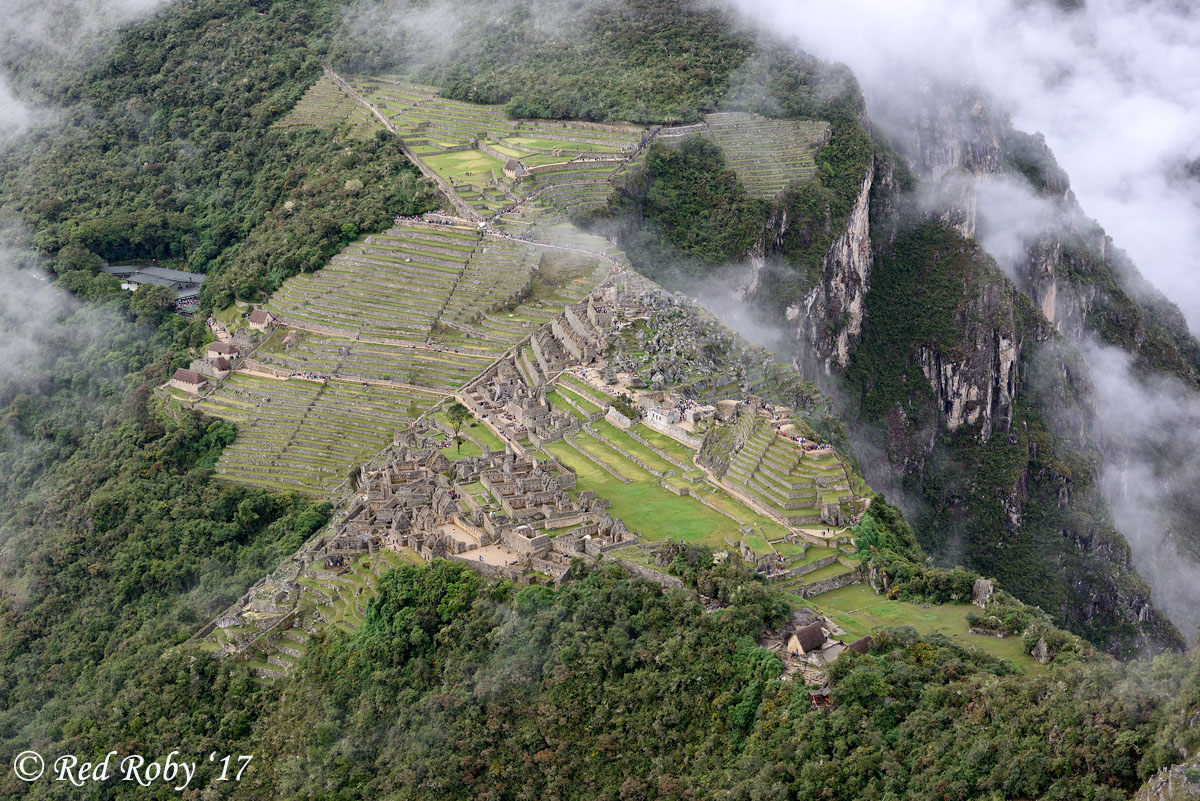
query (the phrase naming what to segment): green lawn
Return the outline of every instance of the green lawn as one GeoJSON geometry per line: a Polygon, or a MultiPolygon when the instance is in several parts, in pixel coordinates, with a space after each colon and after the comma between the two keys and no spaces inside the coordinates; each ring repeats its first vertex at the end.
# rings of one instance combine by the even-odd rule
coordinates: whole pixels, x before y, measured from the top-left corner
{"type": "Polygon", "coordinates": [[[812,584],[825,579],[849,573],[851,569],[839,563],[836,562],[832,564],[818,569],[806,574],[802,577],[805,584],[812,584]]]}
{"type": "Polygon", "coordinates": [[[624,485],[561,441],[544,446],[546,451],[576,472],[579,490],[593,490],[601,497],[612,502],[611,514],[622,519],[631,530],[639,532],[647,540],[655,541],[670,537],[717,548],[726,548],[722,535],[738,538],[737,523],[706,507],[693,498],[675,495],[657,484],[654,477],[627,461],[621,472],[634,480],[624,485]]]}
{"type": "Polygon", "coordinates": [[[502,177],[503,162],[479,150],[468,150],[454,153],[442,154],[422,157],[422,160],[442,178],[448,179],[452,176],[457,180],[480,186],[492,179],[492,171],[495,170],[496,177],[502,177]],[[471,172],[470,177],[465,174],[471,172]]]}
{"type": "Polygon", "coordinates": [[[475,443],[464,436],[461,445],[452,443],[449,447],[443,450],[444,455],[451,461],[482,455],[482,449],[475,443]]]}
{"type": "Polygon", "coordinates": [[[575,403],[585,412],[589,414],[603,413],[605,410],[570,389],[570,387],[559,384],[556,389],[562,397],[567,398],[575,403]]]}
{"type": "Polygon", "coordinates": [[[559,396],[555,390],[551,390],[546,393],[546,397],[552,409],[559,410],[565,410],[577,419],[581,420],[585,420],[586,416],[580,411],[566,402],[559,396]]]}
{"type": "MultiPolygon", "coordinates": [[[[725,492],[714,487],[706,481],[702,481],[690,489],[695,494],[701,494],[714,505],[736,518],[745,525],[753,526],[768,540],[780,539],[788,533],[788,529],[775,521],[760,515],[725,492]]],[[[762,549],[762,552],[775,552],[774,548],[768,544],[762,549]]]]}
{"type": "Polygon", "coordinates": [[[593,428],[606,439],[635,456],[654,469],[664,473],[669,471],[680,472],[678,468],[668,462],[615,426],[602,419],[592,424],[593,428]]]}
{"type": "Polygon", "coordinates": [[[656,448],[674,458],[681,461],[685,464],[691,464],[696,453],[674,439],[650,428],[643,423],[639,423],[632,428],[640,436],[656,448]]]}
{"type": "Polygon", "coordinates": [[[477,441],[488,446],[493,452],[498,451],[502,451],[506,448],[506,444],[484,424],[477,422],[464,429],[464,432],[468,433],[477,441]]]}
{"type": "MultiPolygon", "coordinates": [[[[603,152],[615,152],[619,149],[619,145],[604,145],[592,143],[530,137],[518,136],[503,138],[503,142],[523,147],[541,150],[552,150],[557,147],[568,153],[603,152]]],[[[567,131],[568,134],[576,134],[580,132],[567,131]]]]}
{"type": "MultiPolygon", "coordinates": [[[[834,548],[821,547],[817,546],[809,546],[806,551],[804,559],[796,562],[794,566],[809,564],[837,554],[838,550],[834,548]]],[[[783,550],[785,548],[795,548],[798,546],[792,546],[786,543],[778,543],[776,547],[785,557],[791,555],[783,550]]]]}
{"type": "Polygon", "coordinates": [[[1009,660],[1027,671],[1039,671],[1042,666],[1026,654],[1020,637],[997,638],[969,633],[966,615],[975,608],[968,604],[948,604],[925,607],[905,602],[887,600],[865,585],[852,585],[795,602],[796,607],[807,605],[816,607],[834,620],[846,633],[849,641],[883,628],[898,626],[911,626],[923,634],[937,632],[950,637],[960,644],[977,648],[989,654],[1009,660]]]}

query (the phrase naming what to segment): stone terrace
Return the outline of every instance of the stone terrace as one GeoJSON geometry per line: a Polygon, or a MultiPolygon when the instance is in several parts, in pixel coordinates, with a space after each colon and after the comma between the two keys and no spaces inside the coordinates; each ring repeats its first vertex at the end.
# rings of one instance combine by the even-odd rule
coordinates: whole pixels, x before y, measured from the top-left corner
{"type": "Polygon", "coordinates": [[[739,490],[753,497],[790,524],[796,526],[829,524],[839,526],[854,522],[858,504],[845,467],[832,449],[805,450],[796,443],[782,436],[764,419],[754,420],[752,436],[733,455],[724,479],[739,490]]]}
{"type": "Polygon", "coordinates": [[[466,227],[411,224],[390,229],[384,234],[369,236],[346,248],[319,272],[291,277],[271,299],[266,307],[287,325],[352,337],[357,336],[423,342],[445,307],[480,240],[480,234],[466,227]]]}
{"type": "Polygon", "coordinates": [[[772,119],[741,112],[722,112],[706,115],[705,123],[664,130],[659,137],[664,142],[677,141],[684,136],[697,134],[711,137],[722,149],[728,162],[752,195],[771,200],[790,184],[811,178],[816,172],[814,157],[818,149],[829,141],[830,127],[827,122],[786,119],[772,119]]]}
{"type": "Polygon", "coordinates": [[[384,128],[369,111],[343,91],[331,77],[325,75],[309,88],[291,112],[273,126],[279,129],[289,129],[312,127],[333,130],[349,124],[351,135],[366,138],[384,128]]]}
{"type": "Polygon", "coordinates": [[[346,478],[348,466],[369,459],[391,441],[395,431],[410,423],[410,411],[423,412],[439,399],[435,393],[347,381],[274,380],[238,372],[228,378],[218,390],[198,404],[201,411],[240,423],[237,441],[225,449],[217,466],[217,474],[247,484],[319,494],[328,493],[346,478]]]}

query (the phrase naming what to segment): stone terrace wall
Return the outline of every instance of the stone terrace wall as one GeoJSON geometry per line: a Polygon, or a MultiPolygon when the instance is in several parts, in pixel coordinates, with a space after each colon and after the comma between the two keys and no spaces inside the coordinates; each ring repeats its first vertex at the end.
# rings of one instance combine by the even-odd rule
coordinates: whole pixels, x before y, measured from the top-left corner
{"type": "Polygon", "coordinates": [[[654,582],[666,588],[683,588],[684,584],[679,578],[623,559],[616,558],[623,569],[638,577],[654,582]]]}
{"type": "Polygon", "coordinates": [[[858,568],[848,573],[822,580],[809,585],[803,585],[794,591],[802,598],[807,598],[857,583],[862,582],[862,569],[858,568]]]}
{"type": "Polygon", "coordinates": [[[698,450],[701,446],[702,442],[677,425],[651,421],[648,417],[644,422],[649,427],[665,435],[670,436],[693,448],[698,450]]]}

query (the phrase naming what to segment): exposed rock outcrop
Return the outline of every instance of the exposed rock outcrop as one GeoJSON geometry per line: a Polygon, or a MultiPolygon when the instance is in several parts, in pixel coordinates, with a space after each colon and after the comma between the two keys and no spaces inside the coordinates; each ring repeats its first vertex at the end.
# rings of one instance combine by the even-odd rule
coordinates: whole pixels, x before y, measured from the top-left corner
{"type": "Polygon", "coordinates": [[[845,229],[826,253],[822,264],[823,279],[801,299],[786,308],[786,318],[794,328],[798,340],[800,356],[819,372],[830,375],[835,367],[843,370],[848,363],[852,349],[861,336],[864,320],[865,296],[869,288],[873,256],[870,225],[870,203],[875,170],[871,169],[863,178],[858,196],[845,229]]]}

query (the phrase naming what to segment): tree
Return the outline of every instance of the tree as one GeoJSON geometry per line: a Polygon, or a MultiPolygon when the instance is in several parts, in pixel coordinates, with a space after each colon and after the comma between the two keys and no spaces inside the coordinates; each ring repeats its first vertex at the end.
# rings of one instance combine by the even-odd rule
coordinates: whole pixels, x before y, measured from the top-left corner
{"type": "Polygon", "coordinates": [[[136,289],[131,300],[130,308],[138,317],[140,321],[150,321],[157,322],[161,316],[171,305],[175,298],[174,293],[167,287],[149,284],[143,284],[136,289]]]}
{"type": "Polygon", "coordinates": [[[463,439],[461,435],[461,431],[465,423],[473,417],[472,413],[469,409],[459,402],[455,402],[448,408],[447,413],[454,431],[454,439],[457,446],[457,451],[461,454],[461,446],[463,439]]]}

